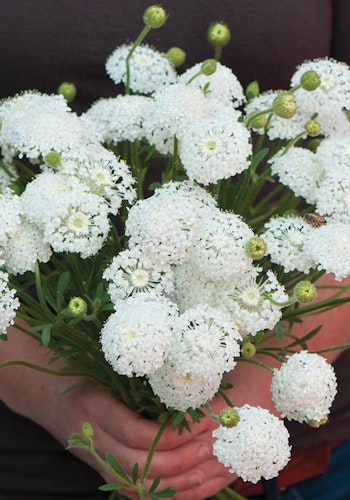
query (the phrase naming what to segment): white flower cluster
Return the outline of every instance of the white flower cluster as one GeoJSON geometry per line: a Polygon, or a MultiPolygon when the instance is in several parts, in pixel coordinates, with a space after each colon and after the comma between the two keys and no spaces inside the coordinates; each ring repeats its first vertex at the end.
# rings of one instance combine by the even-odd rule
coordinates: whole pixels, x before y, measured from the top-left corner
{"type": "Polygon", "coordinates": [[[301,351],[290,356],[280,369],[275,369],[273,376],[271,387],[272,396],[277,410],[281,412],[282,416],[290,420],[295,420],[299,422],[322,423],[329,413],[331,405],[336,394],[337,384],[333,367],[322,357],[315,353],[310,353],[306,351],[301,351]]]}
{"type": "Polygon", "coordinates": [[[0,257],[8,271],[15,274],[33,270],[35,261],[48,262],[52,252],[76,252],[85,258],[97,253],[105,242],[110,228],[109,216],[118,212],[123,201],[132,202],[135,195],[133,186],[134,181],[127,165],[102,146],[92,126],[88,127],[71,110],[62,96],[42,94],[34,90],[0,101],[0,146],[4,163],[11,172],[13,157],[25,158],[39,167],[39,173],[25,185],[22,195],[10,196],[6,190],[0,197],[1,212],[0,241],[0,257]],[[1,236],[6,232],[6,240],[1,236]],[[49,159],[54,155],[55,161],[49,159]]]}
{"type": "MultiPolygon", "coordinates": [[[[109,293],[116,310],[111,317],[117,319],[120,310],[130,315],[130,322],[137,321],[148,322],[141,318],[146,314],[138,308],[137,296],[161,297],[171,301],[177,313],[171,316],[172,334],[176,340],[165,353],[162,342],[158,345],[158,337],[146,334],[133,337],[132,359],[144,359],[144,342],[147,335],[147,347],[153,352],[158,352],[163,362],[157,369],[143,372],[139,369],[129,373],[146,374],[154,392],[166,406],[182,411],[200,406],[213,397],[218,390],[224,373],[233,369],[240,354],[240,343],[243,336],[256,334],[262,330],[271,329],[280,320],[283,303],[289,298],[284,289],[270,270],[264,277],[261,269],[254,266],[253,259],[247,255],[246,245],[255,234],[239,216],[219,209],[213,197],[204,189],[189,181],[164,183],[150,198],[139,201],[130,208],[126,224],[129,248],[118,255],[104,271],[104,277],[108,282],[109,293]],[[131,304],[125,309],[124,302],[131,304]]],[[[120,371],[121,354],[118,340],[112,341],[112,333],[108,334],[109,342],[105,342],[105,329],[111,332],[110,321],[117,335],[123,323],[115,319],[108,320],[101,335],[102,347],[107,360],[116,359],[112,364],[117,371],[125,374],[127,370],[120,371]]],[[[130,331],[129,324],[125,322],[125,334],[130,331]]],[[[158,328],[164,323],[158,322],[158,328]]]]}
{"type": "Polygon", "coordinates": [[[270,479],[278,475],[279,471],[288,463],[290,457],[289,434],[282,421],[265,409],[245,405],[240,408],[236,408],[239,418],[237,425],[230,427],[219,426],[212,434],[216,439],[213,446],[213,451],[219,461],[229,468],[231,472],[239,475],[243,480],[255,483],[262,478],[270,479]]]}
{"type": "MultiPolygon", "coordinates": [[[[144,138],[160,152],[165,154],[173,153],[175,148],[189,179],[207,185],[240,173],[250,166],[248,159],[251,154],[250,134],[240,119],[241,113],[235,109],[245,101],[242,87],[237,78],[230,69],[218,63],[216,71],[210,77],[200,74],[201,64],[197,64],[190,68],[182,75],[178,75],[165,56],[151,47],[141,44],[135,50],[130,59],[130,69],[129,88],[138,95],[126,95],[97,101],[82,117],[83,123],[87,123],[106,143],[115,144],[124,140],[133,141],[144,138]]],[[[132,46],[125,45],[116,49],[107,60],[106,67],[107,72],[114,82],[127,84],[126,58],[132,46]]]]}
{"type": "Polygon", "coordinates": [[[16,312],[20,305],[14,289],[9,288],[8,281],[8,274],[0,271],[0,334],[6,334],[7,329],[9,326],[14,324],[14,319],[16,315],[16,312]]]}

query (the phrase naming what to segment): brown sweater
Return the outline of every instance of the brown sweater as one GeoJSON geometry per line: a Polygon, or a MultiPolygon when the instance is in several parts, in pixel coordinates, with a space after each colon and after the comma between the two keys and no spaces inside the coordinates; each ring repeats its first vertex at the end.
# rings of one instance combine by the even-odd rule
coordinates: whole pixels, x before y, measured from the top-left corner
{"type": "MultiPolygon", "coordinates": [[[[212,21],[226,21],[232,30],[232,42],[224,49],[222,62],[233,69],[244,86],[257,78],[263,91],[269,88],[287,88],[296,65],[307,59],[329,55],[350,63],[350,2],[346,0],[253,0],[178,0],[174,2],[164,0],[162,4],[170,14],[167,25],[151,33],[147,41],[161,51],[175,45],[182,47],[188,54],[186,66],[213,56],[213,50],[206,41],[206,29],[212,21]]],[[[1,63],[0,98],[27,89],[37,89],[43,92],[55,92],[61,81],[73,81],[78,87],[78,97],[73,107],[80,113],[99,97],[115,95],[117,89],[105,74],[104,61],[117,45],[133,40],[142,28],[142,13],[146,3],[135,0],[54,0],[0,0],[0,57],[1,63]]],[[[49,435],[35,424],[15,414],[0,403],[0,500],[19,500],[31,498],[48,500],[81,498],[85,500],[103,498],[96,490],[102,479],[87,466],[68,453],[49,435]]],[[[341,356],[336,365],[340,388],[329,424],[311,433],[302,424],[290,424],[295,444],[319,443],[350,437],[350,405],[349,376],[350,351],[341,356]]]]}

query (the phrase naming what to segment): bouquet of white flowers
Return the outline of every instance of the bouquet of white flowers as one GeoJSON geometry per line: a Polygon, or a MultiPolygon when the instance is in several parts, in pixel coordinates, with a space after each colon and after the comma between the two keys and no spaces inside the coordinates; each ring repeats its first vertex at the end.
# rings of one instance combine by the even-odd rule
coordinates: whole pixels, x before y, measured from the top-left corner
{"type": "MultiPolygon", "coordinates": [[[[206,411],[219,421],[213,450],[219,461],[247,481],[274,478],[290,459],[289,434],[282,420],[266,410],[246,405],[236,409],[227,397],[225,375],[241,362],[257,363],[273,372],[271,391],[277,411],[284,417],[317,426],[326,421],[337,388],[333,369],[319,353],[308,352],[306,344],[319,328],[298,339],[293,334],[293,325],[304,317],[345,303],[347,287],[339,282],[350,274],[350,125],[347,112],[350,108],[350,67],[331,59],[308,60],[295,70],[289,90],[260,93],[255,81],[244,91],[233,71],[219,63],[221,49],[229,40],[228,26],[215,22],[208,31],[209,42],[216,48],[215,58],[200,62],[180,75],[176,68],[185,55],[177,46],[164,54],[142,42],[150,29],[159,28],[167,18],[161,6],[152,6],[144,12],[145,28],[135,42],[117,48],[106,61],[106,71],[115,84],[124,84],[125,94],[99,100],[80,117],[70,110],[67,98],[74,88],[65,82],[57,95],[45,95],[37,91],[27,91],[0,101],[0,146],[2,154],[0,176],[0,333],[5,341],[7,327],[20,318],[18,328],[52,350],[53,358],[66,360],[59,374],[78,375],[104,388],[145,417],[156,418],[180,432],[199,421],[206,411]],[[316,282],[324,272],[332,274],[339,283],[327,300],[317,301],[316,282]],[[227,402],[227,409],[215,416],[210,408],[210,400],[219,393],[227,402]],[[261,352],[283,362],[278,371],[255,358],[261,352]],[[282,341],[280,348],[269,348],[269,340],[276,337],[282,341]]],[[[139,477],[137,464],[130,478],[114,457],[97,457],[116,478],[116,483],[102,486],[104,490],[134,487],[143,499],[174,496],[170,488],[158,492],[158,478],[148,490],[143,487],[147,471],[139,477]]],[[[94,454],[92,426],[85,422],[82,434],[72,436],[68,446],[82,446],[94,454]]],[[[21,359],[2,363],[2,367],[21,363],[21,359]]]]}

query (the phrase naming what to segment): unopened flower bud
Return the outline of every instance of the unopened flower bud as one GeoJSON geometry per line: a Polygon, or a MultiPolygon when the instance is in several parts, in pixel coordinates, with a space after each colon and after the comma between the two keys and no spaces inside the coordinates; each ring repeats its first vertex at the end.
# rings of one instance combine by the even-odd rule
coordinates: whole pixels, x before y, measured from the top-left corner
{"type": "Polygon", "coordinates": [[[287,92],[283,92],[277,96],[274,100],[272,105],[274,113],[278,116],[286,119],[290,118],[294,116],[296,112],[296,104],[293,95],[287,92]]]}
{"type": "Polygon", "coordinates": [[[233,427],[237,425],[239,421],[239,415],[236,409],[231,407],[227,407],[227,408],[221,411],[218,418],[220,423],[223,427],[233,427]]]}
{"type": "Polygon", "coordinates": [[[317,291],[316,286],[312,283],[308,281],[301,281],[295,286],[294,290],[294,294],[297,300],[302,303],[306,303],[310,302],[315,299],[317,295],[317,291]]]}
{"type": "Polygon", "coordinates": [[[325,415],[323,418],[317,421],[318,420],[307,420],[307,424],[314,428],[318,428],[322,425],[326,424],[328,421],[328,415],[325,415]]]}
{"type": "Polygon", "coordinates": [[[209,76],[216,72],[217,65],[217,61],[214,59],[208,59],[201,63],[201,71],[203,75],[209,76]]]}
{"type": "Polygon", "coordinates": [[[69,102],[73,101],[76,96],[77,92],[76,86],[71,82],[63,82],[58,88],[58,94],[63,95],[67,102],[69,102]]]}
{"type": "Polygon", "coordinates": [[[90,423],[86,422],[84,422],[82,426],[82,432],[85,437],[89,438],[93,437],[93,429],[90,423]]]}
{"type": "Polygon", "coordinates": [[[213,22],[209,27],[207,33],[207,38],[209,42],[213,47],[217,48],[226,46],[229,42],[231,38],[231,34],[229,28],[225,23],[221,22],[213,22]]]}
{"type": "Polygon", "coordinates": [[[248,101],[250,101],[259,95],[260,91],[259,85],[257,81],[251,81],[246,88],[245,94],[247,98],[248,101]]]}
{"type": "Polygon", "coordinates": [[[181,48],[177,47],[172,47],[167,51],[166,56],[171,65],[176,68],[180,66],[184,63],[186,58],[186,54],[181,48]]]}
{"type": "Polygon", "coordinates": [[[305,125],[305,131],[307,132],[308,136],[314,137],[318,136],[321,132],[321,126],[319,122],[315,120],[309,120],[305,125]]]}
{"type": "Polygon", "coordinates": [[[68,309],[69,311],[72,315],[77,317],[82,316],[87,313],[87,304],[85,300],[83,298],[79,297],[74,297],[72,298],[71,298],[68,305],[68,309]]]}
{"type": "Polygon", "coordinates": [[[260,259],[266,254],[267,248],[266,244],[263,239],[262,239],[258,237],[253,237],[246,243],[246,247],[245,247],[247,255],[252,258],[256,260],[260,259]]]}
{"type": "Polygon", "coordinates": [[[50,151],[45,157],[45,162],[48,166],[53,167],[57,167],[60,163],[61,159],[61,155],[58,152],[54,151],[50,151]]]}
{"type": "Polygon", "coordinates": [[[145,25],[150,28],[155,29],[162,27],[166,21],[167,17],[166,10],[165,12],[164,8],[159,5],[152,5],[146,9],[143,15],[143,20],[145,25]]]}
{"type": "Polygon", "coordinates": [[[302,75],[300,79],[300,83],[303,89],[307,91],[313,91],[318,88],[321,82],[319,75],[314,71],[312,70],[308,70],[302,75]]]}
{"type": "Polygon", "coordinates": [[[251,342],[244,342],[241,348],[241,352],[243,357],[247,359],[248,359],[252,358],[255,354],[256,353],[256,349],[255,345],[251,342]]]}
{"type": "Polygon", "coordinates": [[[259,129],[265,127],[266,123],[266,115],[261,115],[251,120],[251,121],[249,126],[254,129],[259,129]]]}

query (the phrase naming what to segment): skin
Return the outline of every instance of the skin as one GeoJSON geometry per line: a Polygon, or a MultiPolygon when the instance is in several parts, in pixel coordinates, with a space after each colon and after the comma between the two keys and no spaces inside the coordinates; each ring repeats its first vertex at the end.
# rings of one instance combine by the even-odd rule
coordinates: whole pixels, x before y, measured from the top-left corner
{"type": "MultiPolygon", "coordinates": [[[[159,424],[142,418],[94,385],[81,387],[59,398],[66,387],[75,380],[50,375],[19,366],[0,370],[0,397],[12,410],[33,420],[49,431],[64,447],[70,434],[81,431],[81,426],[84,421],[90,422],[94,430],[94,445],[99,454],[104,456],[109,452],[114,454],[129,473],[136,461],[142,469],[149,448],[159,428],[159,424]]],[[[171,486],[176,489],[175,500],[201,500],[212,495],[235,480],[236,476],[232,474],[212,456],[212,431],[218,424],[209,417],[204,417],[199,424],[194,425],[191,433],[185,431],[181,436],[167,429],[157,448],[150,470],[148,484],[156,475],[161,474],[161,487],[171,486]]],[[[276,414],[270,395],[271,372],[249,363],[238,363],[237,367],[225,378],[235,386],[228,393],[237,407],[247,403],[267,408],[276,414]]],[[[350,342],[350,330],[348,326],[349,305],[344,305],[321,315],[306,318],[303,324],[294,330],[295,335],[304,335],[322,322],[323,326],[321,333],[311,340],[308,346],[310,351],[350,342]]],[[[0,360],[21,359],[47,367],[49,357],[46,348],[38,348],[37,342],[13,328],[9,328],[8,341],[1,344],[0,360]]],[[[99,471],[105,481],[113,481],[86,451],[74,448],[73,453],[99,471]]],[[[216,414],[227,405],[220,399],[215,398],[211,403],[216,414]]],[[[329,362],[334,361],[340,351],[334,351],[326,355],[329,362]]],[[[131,499],[137,499],[138,495],[133,492],[124,492],[131,499]]],[[[320,290],[318,300],[324,298],[328,292],[320,290]]],[[[322,284],[332,282],[330,276],[322,279],[322,284]]],[[[270,359],[259,357],[263,361],[272,364],[270,359]]],[[[50,364],[50,368],[57,368],[58,364],[50,364]]]]}

